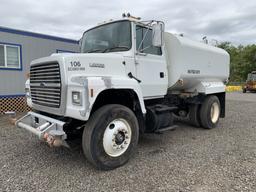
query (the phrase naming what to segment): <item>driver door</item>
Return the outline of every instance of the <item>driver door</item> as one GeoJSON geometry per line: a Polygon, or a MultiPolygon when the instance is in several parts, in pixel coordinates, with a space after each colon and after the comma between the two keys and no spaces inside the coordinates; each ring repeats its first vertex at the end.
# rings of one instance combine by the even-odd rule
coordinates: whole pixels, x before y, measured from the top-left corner
{"type": "Polygon", "coordinates": [[[136,49],[137,54],[135,55],[136,71],[137,72],[136,76],[141,82],[140,84],[142,91],[144,99],[151,98],[160,97],[167,94],[168,83],[167,68],[167,64],[161,47],[154,47],[152,44],[152,30],[142,26],[138,25],[136,27],[136,49]]]}

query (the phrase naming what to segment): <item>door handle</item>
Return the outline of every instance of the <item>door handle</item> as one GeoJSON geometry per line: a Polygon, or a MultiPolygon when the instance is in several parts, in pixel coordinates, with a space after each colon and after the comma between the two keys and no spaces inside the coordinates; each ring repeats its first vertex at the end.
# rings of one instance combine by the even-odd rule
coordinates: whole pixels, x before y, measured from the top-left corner
{"type": "Polygon", "coordinates": [[[164,78],[164,72],[160,72],[160,78],[164,78]]]}

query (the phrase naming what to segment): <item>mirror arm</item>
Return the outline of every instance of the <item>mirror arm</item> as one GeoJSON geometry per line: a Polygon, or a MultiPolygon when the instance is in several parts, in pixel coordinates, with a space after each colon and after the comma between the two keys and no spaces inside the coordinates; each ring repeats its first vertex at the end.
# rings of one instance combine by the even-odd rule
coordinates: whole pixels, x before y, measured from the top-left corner
{"type": "Polygon", "coordinates": [[[139,51],[141,47],[143,42],[144,42],[145,38],[146,37],[149,30],[149,28],[147,28],[147,30],[138,48],[139,51]]]}
{"type": "Polygon", "coordinates": [[[142,52],[147,49],[154,46],[151,45],[149,46],[148,46],[143,49],[139,50],[139,52],[142,52]]]}
{"type": "Polygon", "coordinates": [[[146,53],[138,52],[137,50],[136,55],[145,56],[148,54],[146,53]]]}

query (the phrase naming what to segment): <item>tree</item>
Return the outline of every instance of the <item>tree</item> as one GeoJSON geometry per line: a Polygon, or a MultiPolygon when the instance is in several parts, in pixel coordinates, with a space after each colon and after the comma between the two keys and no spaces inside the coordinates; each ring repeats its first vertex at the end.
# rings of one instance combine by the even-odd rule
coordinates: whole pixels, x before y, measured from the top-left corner
{"type": "Polygon", "coordinates": [[[252,71],[256,71],[256,44],[243,46],[244,45],[235,46],[233,45],[229,42],[222,42],[217,45],[217,46],[227,51],[230,55],[230,82],[242,82],[246,80],[247,76],[247,74],[251,72],[252,71]]]}

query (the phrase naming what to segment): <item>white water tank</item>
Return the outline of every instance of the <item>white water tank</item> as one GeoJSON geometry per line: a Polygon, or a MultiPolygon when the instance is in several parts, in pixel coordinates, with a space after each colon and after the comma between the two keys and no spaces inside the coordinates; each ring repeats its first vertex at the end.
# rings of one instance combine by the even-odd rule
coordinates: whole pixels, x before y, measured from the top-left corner
{"type": "Polygon", "coordinates": [[[193,41],[183,37],[171,34],[172,33],[165,32],[165,38],[164,36],[166,51],[165,49],[165,53],[167,58],[168,76],[168,84],[169,90],[173,91],[196,92],[201,92],[208,93],[216,91],[219,92],[225,91],[225,87],[224,82],[228,79],[229,75],[229,67],[230,59],[229,55],[225,50],[202,43],[193,41]],[[207,86],[214,89],[207,89],[207,86]]]}

